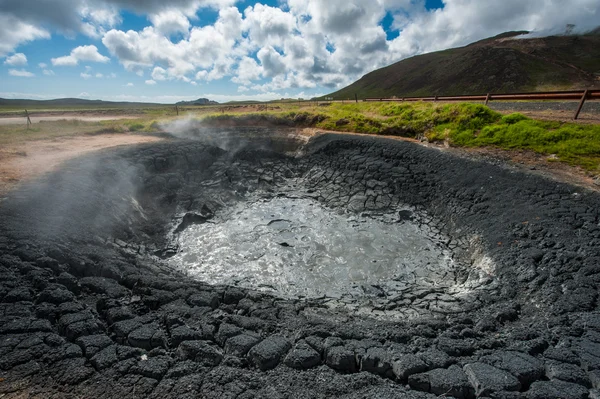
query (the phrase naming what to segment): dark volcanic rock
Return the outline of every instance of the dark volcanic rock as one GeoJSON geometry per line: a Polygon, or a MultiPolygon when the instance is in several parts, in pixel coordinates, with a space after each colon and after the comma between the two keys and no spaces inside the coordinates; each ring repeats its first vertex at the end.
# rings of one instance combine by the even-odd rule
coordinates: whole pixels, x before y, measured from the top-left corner
{"type": "Polygon", "coordinates": [[[180,344],[177,350],[177,353],[180,358],[184,360],[190,359],[207,366],[215,367],[223,360],[223,352],[218,348],[205,341],[185,341],[180,344]]]}
{"type": "Polygon", "coordinates": [[[296,343],[293,349],[289,352],[284,361],[285,365],[297,369],[308,369],[316,366],[321,363],[321,357],[319,353],[312,347],[304,341],[300,341],[296,343]]]}
{"type": "Polygon", "coordinates": [[[225,352],[235,356],[242,357],[254,346],[259,342],[260,342],[260,338],[252,335],[246,334],[242,334],[229,338],[226,342],[224,348],[225,352]]]}
{"type": "Polygon", "coordinates": [[[516,378],[507,372],[488,365],[484,363],[477,362],[477,363],[466,364],[463,369],[470,383],[475,389],[475,394],[478,396],[488,396],[492,393],[502,391],[518,391],[521,387],[521,385],[517,378],[516,378]]]}
{"type": "Polygon", "coordinates": [[[588,390],[583,386],[571,383],[555,380],[550,381],[539,381],[532,384],[529,390],[526,394],[526,399],[586,399],[588,396],[588,390]]]}
{"type": "Polygon", "coordinates": [[[586,373],[579,367],[573,364],[566,363],[562,363],[555,361],[547,361],[545,365],[546,375],[549,379],[555,379],[579,384],[587,387],[591,387],[591,382],[586,373]]]}
{"type": "Polygon", "coordinates": [[[263,371],[271,369],[277,366],[282,358],[292,346],[286,338],[279,336],[270,336],[262,341],[251,349],[248,354],[248,357],[252,363],[263,371]]]}
{"type": "Polygon", "coordinates": [[[412,354],[402,354],[399,359],[394,361],[393,366],[393,372],[397,379],[401,381],[405,381],[410,375],[420,373],[427,370],[427,366],[424,361],[420,358],[412,354]]]}
{"type": "Polygon", "coordinates": [[[392,357],[389,352],[382,348],[369,348],[366,352],[361,358],[360,363],[360,371],[365,371],[384,376],[392,376],[392,357]]]}
{"type": "Polygon", "coordinates": [[[356,363],[355,354],[354,350],[350,347],[346,346],[335,346],[327,349],[326,354],[326,364],[332,368],[344,372],[356,372],[358,368],[356,363]]]}
{"type": "Polygon", "coordinates": [[[536,380],[542,377],[544,373],[544,364],[539,360],[529,355],[520,352],[506,351],[499,351],[493,355],[486,356],[481,359],[481,361],[489,364],[506,371],[518,378],[522,385],[527,386],[536,380]]]}
{"type": "Polygon", "coordinates": [[[425,373],[412,375],[408,378],[408,382],[411,387],[418,390],[432,393],[436,395],[449,395],[461,399],[471,398],[473,395],[473,389],[469,383],[467,377],[459,367],[454,365],[447,369],[435,369],[425,373]]]}

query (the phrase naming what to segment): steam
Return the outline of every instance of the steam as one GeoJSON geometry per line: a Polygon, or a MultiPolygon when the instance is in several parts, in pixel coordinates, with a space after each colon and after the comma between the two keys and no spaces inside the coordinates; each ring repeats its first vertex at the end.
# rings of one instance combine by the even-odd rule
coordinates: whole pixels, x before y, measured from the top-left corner
{"type": "Polygon", "coordinates": [[[7,200],[3,207],[5,216],[21,231],[26,232],[40,241],[50,241],[64,237],[72,237],[82,240],[115,236],[126,238],[132,234],[129,227],[144,217],[136,198],[140,173],[138,167],[116,157],[109,157],[104,154],[72,160],[56,171],[24,185],[7,200]]]}
{"type": "Polygon", "coordinates": [[[199,141],[219,148],[229,153],[230,159],[244,149],[275,151],[283,153],[296,153],[301,145],[306,143],[296,128],[291,128],[268,126],[247,126],[219,127],[208,125],[202,121],[191,116],[187,116],[182,118],[159,124],[162,130],[180,139],[199,141]]]}
{"type": "Polygon", "coordinates": [[[200,120],[189,115],[179,119],[159,124],[162,130],[180,139],[200,141],[220,148],[232,154],[237,153],[250,143],[250,139],[240,137],[241,128],[218,128],[207,126],[200,120]]]}

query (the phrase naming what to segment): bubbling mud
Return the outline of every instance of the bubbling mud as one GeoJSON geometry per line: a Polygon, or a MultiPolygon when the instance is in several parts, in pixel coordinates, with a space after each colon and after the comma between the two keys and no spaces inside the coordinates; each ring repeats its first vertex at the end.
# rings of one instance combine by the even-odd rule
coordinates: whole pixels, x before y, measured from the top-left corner
{"type": "Polygon", "coordinates": [[[444,238],[436,235],[411,220],[411,211],[405,210],[387,215],[347,214],[330,210],[312,199],[283,197],[241,204],[222,212],[209,222],[189,226],[179,236],[180,252],[170,259],[172,265],[198,279],[213,284],[233,284],[255,289],[272,290],[283,296],[303,296],[312,297],[338,295],[379,284],[394,285],[418,284],[435,286],[451,275],[454,264],[450,251],[443,246],[444,238]]]}

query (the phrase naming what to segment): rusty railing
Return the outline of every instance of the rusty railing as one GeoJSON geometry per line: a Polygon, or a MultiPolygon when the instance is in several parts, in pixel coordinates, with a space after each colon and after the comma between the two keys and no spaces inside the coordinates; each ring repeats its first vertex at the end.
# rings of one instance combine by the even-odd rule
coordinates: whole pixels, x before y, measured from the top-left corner
{"type": "Polygon", "coordinates": [[[564,91],[544,92],[522,93],[500,94],[470,95],[448,96],[409,97],[385,98],[368,98],[363,101],[393,102],[414,101],[484,101],[486,105],[491,101],[507,101],[530,100],[581,100],[573,119],[577,119],[586,100],[596,99],[600,99],[600,90],[577,90],[573,91],[564,91]]]}

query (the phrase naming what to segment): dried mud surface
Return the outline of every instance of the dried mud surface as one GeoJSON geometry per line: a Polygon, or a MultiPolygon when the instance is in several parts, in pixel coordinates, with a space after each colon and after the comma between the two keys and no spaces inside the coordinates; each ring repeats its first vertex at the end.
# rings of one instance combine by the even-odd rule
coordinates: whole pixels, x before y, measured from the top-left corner
{"type": "Polygon", "coordinates": [[[287,152],[301,146],[290,138],[266,140],[257,145],[205,143],[194,140],[171,140],[99,153],[68,162],[59,170],[13,192],[0,206],[0,393],[6,397],[80,397],[325,398],[329,397],[428,398],[580,398],[597,397],[600,378],[600,317],[598,295],[600,250],[599,199],[598,193],[478,160],[470,160],[408,142],[369,137],[325,134],[314,138],[292,155],[287,152]],[[246,202],[295,196],[319,202],[324,208],[367,217],[409,218],[435,234],[449,238],[445,245],[460,264],[443,284],[367,285],[358,293],[307,298],[282,298],[275,293],[197,281],[172,267],[168,259],[178,251],[172,232],[212,219],[219,212],[246,202]]]}

